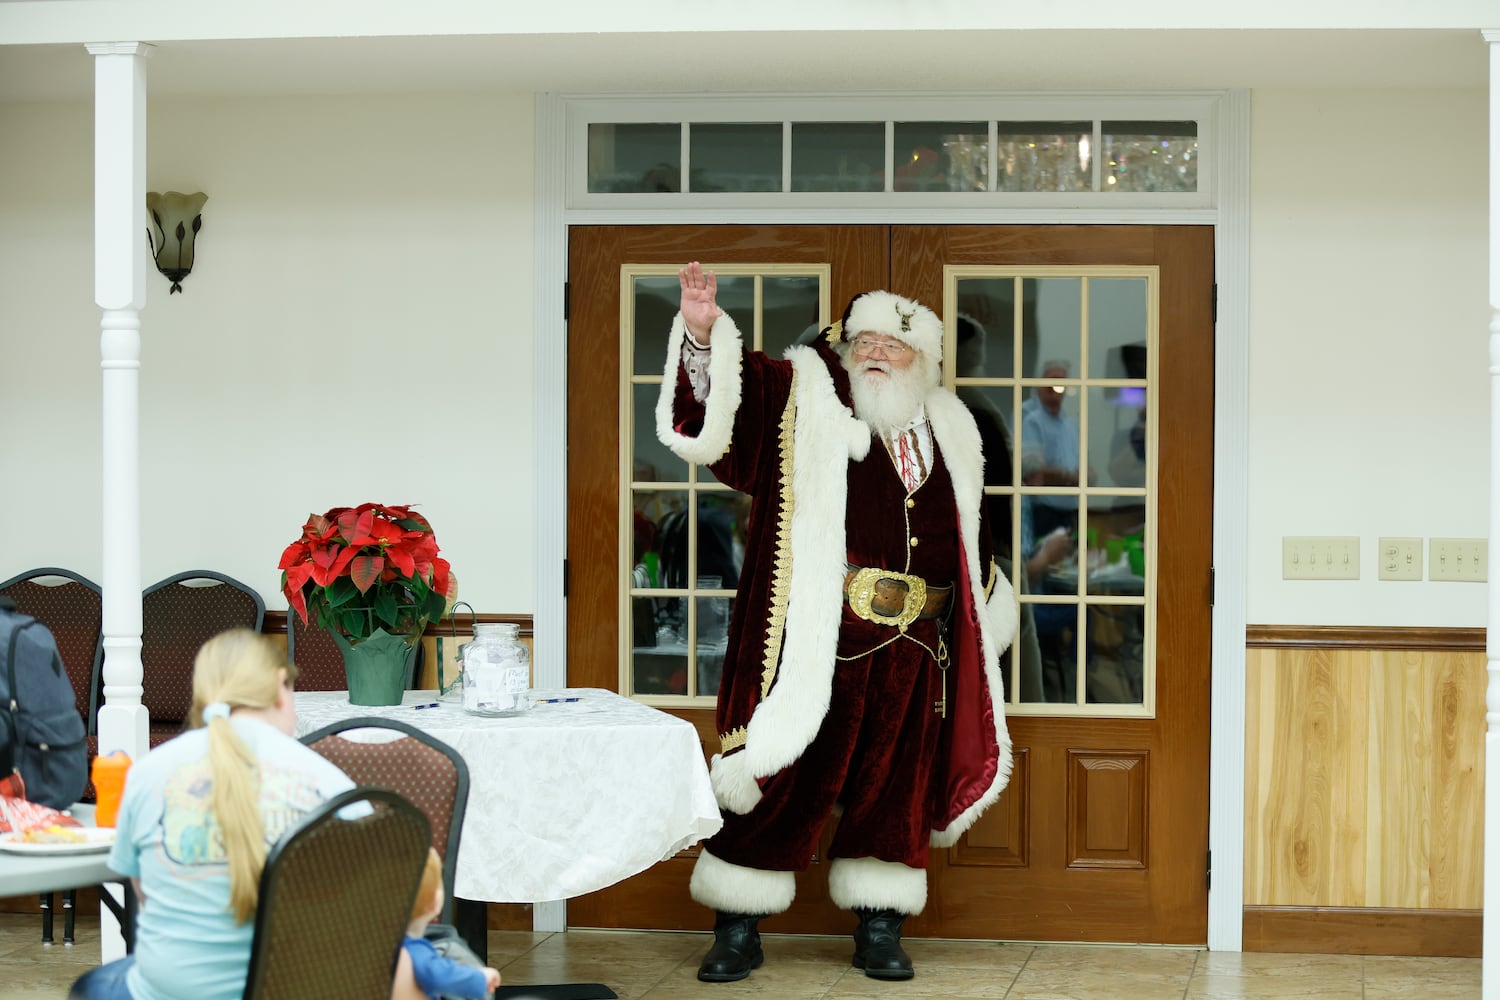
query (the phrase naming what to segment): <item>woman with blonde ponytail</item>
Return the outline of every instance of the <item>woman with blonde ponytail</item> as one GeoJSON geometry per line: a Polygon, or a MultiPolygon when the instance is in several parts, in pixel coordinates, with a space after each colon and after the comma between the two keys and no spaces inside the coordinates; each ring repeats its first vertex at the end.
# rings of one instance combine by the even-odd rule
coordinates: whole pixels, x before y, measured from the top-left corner
{"type": "Polygon", "coordinates": [[[85,974],[73,987],[72,997],[90,1000],[237,1000],[243,994],[252,939],[259,878],[269,848],[311,808],[354,785],[340,770],[296,740],[293,686],[297,673],[274,641],[244,628],[221,633],[203,645],[195,660],[189,729],[146,755],[129,771],[109,866],[132,879],[140,899],[134,954],[85,974]]]}

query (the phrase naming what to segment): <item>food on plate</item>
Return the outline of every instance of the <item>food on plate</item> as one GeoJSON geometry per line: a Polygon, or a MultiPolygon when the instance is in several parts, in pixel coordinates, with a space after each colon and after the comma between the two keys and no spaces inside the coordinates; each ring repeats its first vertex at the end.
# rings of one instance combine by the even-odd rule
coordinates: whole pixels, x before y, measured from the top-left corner
{"type": "Polygon", "coordinates": [[[20,838],[21,842],[36,844],[68,844],[83,843],[88,840],[88,835],[81,829],[77,827],[67,827],[56,824],[25,831],[20,838]]]}

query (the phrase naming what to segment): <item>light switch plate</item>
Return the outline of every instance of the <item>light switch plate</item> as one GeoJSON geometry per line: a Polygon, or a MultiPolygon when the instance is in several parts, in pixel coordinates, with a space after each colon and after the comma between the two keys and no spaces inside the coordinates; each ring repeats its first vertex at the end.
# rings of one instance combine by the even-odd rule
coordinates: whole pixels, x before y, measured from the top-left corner
{"type": "Polygon", "coordinates": [[[1429,555],[1428,578],[1433,581],[1487,582],[1487,538],[1442,538],[1434,537],[1429,540],[1429,555]]]}
{"type": "Polygon", "coordinates": [[[1283,536],[1283,578],[1290,580],[1356,580],[1360,577],[1359,536],[1283,536]]]}
{"type": "Polygon", "coordinates": [[[1419,581],[1423,579],[1423,539],[1406,537],[1379,537],[1377,551],[1380,580],[1394,580],[1419,581]]]}

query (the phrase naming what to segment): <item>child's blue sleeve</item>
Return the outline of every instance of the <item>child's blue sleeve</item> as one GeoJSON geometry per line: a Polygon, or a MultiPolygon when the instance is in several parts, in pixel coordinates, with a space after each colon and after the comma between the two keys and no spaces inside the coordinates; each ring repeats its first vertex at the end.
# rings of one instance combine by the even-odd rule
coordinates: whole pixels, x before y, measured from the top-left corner
{"type": "Polygon", "coordinates": [[[419,988],[430,997],[442,995],[482,1000],[488,992],[484,973],[479,969],[459,963],[440,955],[426,942],[407,937],[405,944],[412,961],[414,978],[419,988]]]}

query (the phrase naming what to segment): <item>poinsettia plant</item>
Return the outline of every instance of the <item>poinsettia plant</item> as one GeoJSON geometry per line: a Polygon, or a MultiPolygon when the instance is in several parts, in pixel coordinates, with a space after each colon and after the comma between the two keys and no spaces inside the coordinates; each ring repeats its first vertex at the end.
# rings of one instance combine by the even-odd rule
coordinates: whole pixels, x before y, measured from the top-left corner
{"type": "Polygon", "coordinates": [[[305,624],[313,617],[319,625],[355,644],[368,638],[379,628],[393,635],[418,636],[430,621],[442,618],[452,600],[456,582],[447,560],[438,555],[438,546],[429,521],[409,507],[366,503],[354,508],[340,507],[308,518],[300,538],[285,549],[280,561],[283,594],[305,624]]]}

